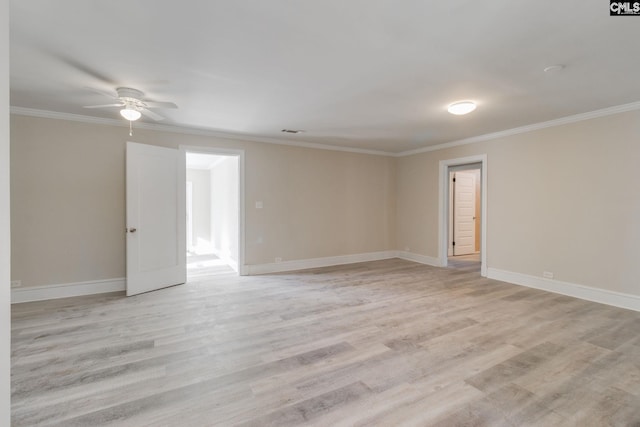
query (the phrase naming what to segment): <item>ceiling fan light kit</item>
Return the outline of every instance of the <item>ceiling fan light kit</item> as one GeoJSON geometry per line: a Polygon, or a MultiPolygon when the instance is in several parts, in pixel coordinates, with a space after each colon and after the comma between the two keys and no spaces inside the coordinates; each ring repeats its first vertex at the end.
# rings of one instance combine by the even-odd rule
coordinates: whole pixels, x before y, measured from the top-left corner
{"type": "Polygon", "coordinates": [[[141,112],[128,106],[127,107],[121,110],[120,111],[121,116],[130,121],[134,121],[138,120],[141,116],[141,112]]]}

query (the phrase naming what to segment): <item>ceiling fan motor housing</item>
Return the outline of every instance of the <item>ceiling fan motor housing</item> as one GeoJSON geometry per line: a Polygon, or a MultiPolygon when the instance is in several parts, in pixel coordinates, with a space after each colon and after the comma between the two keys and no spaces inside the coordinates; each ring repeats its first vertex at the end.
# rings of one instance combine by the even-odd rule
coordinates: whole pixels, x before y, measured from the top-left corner
{"type": "Polygon", "coordinates": [[[130,99],[141,101],[144,95],[141,91],[135,89],[123,87],[121,87],[116,89],[117,94],[119,99],[120,98],[132,98],[130,99]]]}

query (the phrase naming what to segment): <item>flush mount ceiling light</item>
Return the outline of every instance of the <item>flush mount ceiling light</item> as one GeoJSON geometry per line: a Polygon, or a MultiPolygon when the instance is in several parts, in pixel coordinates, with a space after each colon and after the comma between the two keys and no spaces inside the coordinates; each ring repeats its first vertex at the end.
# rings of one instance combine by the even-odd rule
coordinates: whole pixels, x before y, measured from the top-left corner
{"type": "Polygon", "coordinates": [[[559,72],[563,70],[564,70],[565,66],[561,64],[554,64],[556,65],[551,65],[546,67],[543,71],[546,73],[551,74],[559,72]]]}
{"type": "Polygon", "coordinates": [[[134,121],[138,120],[141,116],[141,112],[128,106],[126,107],[120,111],[121,116],[130,121],[134,121]]]}
{"type": "Polygon", "coordinates": [[[476,104],[471,101],[460,101],[450,104],[448,107],[448,112],[455,115],[464,115],[470,113],[476,109],[476,104]]]}

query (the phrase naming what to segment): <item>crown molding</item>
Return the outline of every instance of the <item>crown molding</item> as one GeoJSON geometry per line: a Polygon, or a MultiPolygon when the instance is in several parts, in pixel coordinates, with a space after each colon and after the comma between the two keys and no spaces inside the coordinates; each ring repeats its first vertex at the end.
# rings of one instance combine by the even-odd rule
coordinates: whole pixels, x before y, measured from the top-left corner
{"type": "Polygon", "coordinates": [[[574,115],[548,121],[539,123],[496,132],[449,142],[393,154],[394,157],[403,157],[428,152],[464,145],[472,144],[524,133],[530,132],[543,129],[592,119],[640,109],[640,101],[635,102],[584,113],[574,115]]]}
{"type": "MultiPolygon", "coordinates": [[[[303,148],[309,148],[325,150],[385,156],[392,156],[395,154],[384,151],[337,146],[326,144],[313,143],[291,140],[284,140],[276,138],[260,137],[216,131],[203,128],[156,124],[141,122],[136,122],[135,128],[140,129],[203,136],[207,136],[240,141],[265,143],[303,148]]],[[[118,119],[107,119],[75,114],[12,106],[10,110],[11,114],[24,116],[82,122],[86,123],[122,127],[128,127],[128,122],[118,119]]]]}
{"type": "MultiPolygon", "coordinates": [[[[491,133],[416,149],[394,153],[378,150],[372,150],[305,142],[253,136],[229,133],[201,128],[146,123],[140,122],[136,124],[136,128],[141,129],[221,138],[249,142],[257,142],[306,148],[395,157],[404,157],[459,146],[472,144],[558,126],[636,110],[640,110],[640,101],[574,115],[539,123],[491,133]]],[[[10,112],[17,115],[64,120],[121,127],[128,127],[127,123],[117,119],[109,119],[66,113],[12,106],[10,112]]]]}
{"type": "Polygon", "coordinates": [[[63,113],[45,110],[36,109],[14,106],[10,106],[10,114],[25,116],[42,118],[55,119],[88,123],[93,124],[109,125],[114,126],[123,127],[128,126],[118,120],[93,117],[68,113],[63,113]]]}

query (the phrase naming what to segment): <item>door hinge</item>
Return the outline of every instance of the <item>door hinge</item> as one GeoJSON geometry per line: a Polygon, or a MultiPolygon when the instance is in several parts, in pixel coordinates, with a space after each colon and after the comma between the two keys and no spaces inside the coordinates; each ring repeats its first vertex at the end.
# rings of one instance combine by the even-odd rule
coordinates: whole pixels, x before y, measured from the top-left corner
{"type": "Polygon", "coordinates": [[[456,182],[456,178],[454,176],[453,180],[454,184],[456,182]]]}
{"type": "Polygon", "coordinates": [[[452,246],[455,246],[455,242],[452,242],[452,246]]]}

